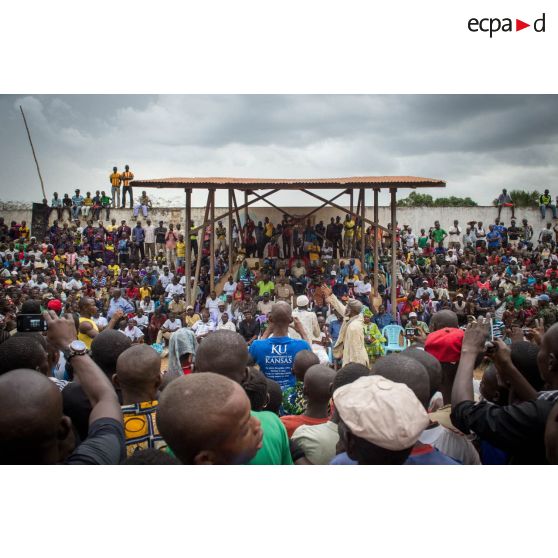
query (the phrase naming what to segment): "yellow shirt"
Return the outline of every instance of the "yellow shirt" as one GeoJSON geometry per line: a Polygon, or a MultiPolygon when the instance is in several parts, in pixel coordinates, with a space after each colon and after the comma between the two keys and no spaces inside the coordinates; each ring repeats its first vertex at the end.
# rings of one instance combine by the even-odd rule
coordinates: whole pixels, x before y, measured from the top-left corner
{"type": "Polygon", "coordinates": [[[93,206],[93,199],[90,197],[86,197],[83,202],[83,205],[86,206],[93,206]]]}
{"type": "Polygon", "coordinates": [[[185,244],[186,243],[178,241],[176,245],[176,256],[179,258],[184,258],[185,256],[185,244]]]}
{"type": "Polygon", "coordinates": [[[119,187],[122,179],[121,176],[121,174],[117,172],[113,172],[110,176],[111,185],[115,187],[119,187]]]}
{"type": "Polygon", "coordinates": [[[110,265],[108,266],[108,270],[113,273],[113,276],[118,276],[120,269],[119,265],[115,264],[114,265],[110,265]]]}
{"type": "Polygon", "coordinates": [[[142,300],[147,296],[151,296],[151,292],[152,292],[150,287],[142,287],[139,289],[140,295],[140,299],[142,300]]]}
{"type": "Polygon", "coordinates": [[[348,238],[353,238],[354,235],[355,221],[351,219],[349,221],[345,221],[344,223],[345,237],[348,238]]]}
{"type": "Polygon", "coordinates": [[[272,223],[269,223],[265,224],[265,234],[267,237],[271,237],[273,234],[273,225],[272,223]]]}
{"type": "MultiPolygon", "coordinates": [[[[87,335],[83,333],[79,332],[78,335],[78,339],[83,342],[84,342],[88,350],[91,348],[91,344],[93,339],[87,335]]],[[[88,322],[92,324],[94,330],[98,332],[98,328],[96,324],[92,319],[88,318],[80,317],[79,320],[80,325],[81,323],[88,322]]]]}
{"type": "Polygon", "coordinates": [[[134,174],[130,171],[126,171],[121,175],[122,179],[122,182],[123,186],[127,187],[132,180],[134,179],[134,174]]]}

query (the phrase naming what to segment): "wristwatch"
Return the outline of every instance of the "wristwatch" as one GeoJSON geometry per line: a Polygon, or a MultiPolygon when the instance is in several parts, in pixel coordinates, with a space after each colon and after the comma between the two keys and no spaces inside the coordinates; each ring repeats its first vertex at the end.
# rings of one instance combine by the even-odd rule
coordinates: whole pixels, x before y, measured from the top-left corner
{"type": "Polygon", "coordinates": [[[67,349],[63,351],[64,357],[68,364],[72,358],[76,356],[81,356],[87,354],[88,352],[87,348],[84,342],[79,340],[73,340],[67,349]]]}

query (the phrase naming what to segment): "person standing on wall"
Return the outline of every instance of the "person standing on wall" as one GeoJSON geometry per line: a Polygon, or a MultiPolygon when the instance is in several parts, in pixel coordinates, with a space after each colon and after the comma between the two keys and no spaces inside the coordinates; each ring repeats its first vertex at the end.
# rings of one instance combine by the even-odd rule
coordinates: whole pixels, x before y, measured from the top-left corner
{"type": "Polygon", "coordinates": [[[122,182],[122,208],[125,208],[125,203],[126,193],[129,193],[130,203],[130,209],[133,209],[133,195],[132,188],[129,183],[134,179],[134,174],[129,170],[129,165],[125,165],[125,172],[121,174],[122,182]]]}
{"type": "Polygon", "coordinates": [[[115,208],[120,208],[120,186],[122,181],[122,177],[118,170],[116,166],[115,166],[112,173],[109,178],[111,185],[112,207],[115,208]]]}

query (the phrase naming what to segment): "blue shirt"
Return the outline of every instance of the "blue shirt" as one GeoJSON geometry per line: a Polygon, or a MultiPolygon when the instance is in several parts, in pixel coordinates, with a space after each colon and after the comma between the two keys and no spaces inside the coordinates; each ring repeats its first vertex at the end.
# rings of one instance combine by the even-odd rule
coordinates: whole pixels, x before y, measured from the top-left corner
{"type": "Polygon", "coordinates": [[[311,350],[310,345],[306,341],[294,339],[287,337],[272,337],[267,339],[257,340],[252,343],[249,349],[250,353],[266,377],[279,383],[282,390],[295,385],[295,378],[292,372],[292,368],[295,355],[302,350],[311,350]]]}
{"type": "Polygon", "coordinates": [[[391,314],[385,312],[382,314],[377,314],[372,317],[372,321],[377,325],[381,332],[384,327],[393,323],[394,323],[394,320],[391,314]]]}
{"type": "MultiPolygon", "coordinates": [[[[404,464],[405,465],[460,465],[461,463],[457,461],[429,445],[425,444],[414,448],[404,464]]],[[[330,465],[356,465],[359,463],[349,458],[346,452],[337,455],[330,463],[330,465]]]]}
{"type": "Polygon", "coordinates": [[[141,227],[135,227],[132,231],[132,239],[136,242],[143,242],[145,238],[145,230],[141,227]]]}
{"type": "Polygon", "coordinates": [[[124,298],[120,297],[117,301],[113,297],[110,301],[107,316],[108,319],[111,319],[115,312],[119,309],[123,311],[125,315],[135,311],[134,307],[124,298]]]}

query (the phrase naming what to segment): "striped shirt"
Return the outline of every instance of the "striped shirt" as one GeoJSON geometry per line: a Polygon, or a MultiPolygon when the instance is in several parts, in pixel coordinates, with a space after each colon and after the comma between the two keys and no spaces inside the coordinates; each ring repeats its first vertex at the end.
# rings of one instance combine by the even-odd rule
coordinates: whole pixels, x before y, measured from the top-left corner
{"type": "Polygon", "coordinates": [[[110,176],[111,185],[115,187],[119,187],[122,180],[122,178],[121,174],[117,172],[113,172],[110,176]]]}
{"type": "Polygon", "coordinates": [[[134,179],[134,174],[130,171],[125,171],[121,176],[123,186],[127,187],[132,180],[134,179]]]}

